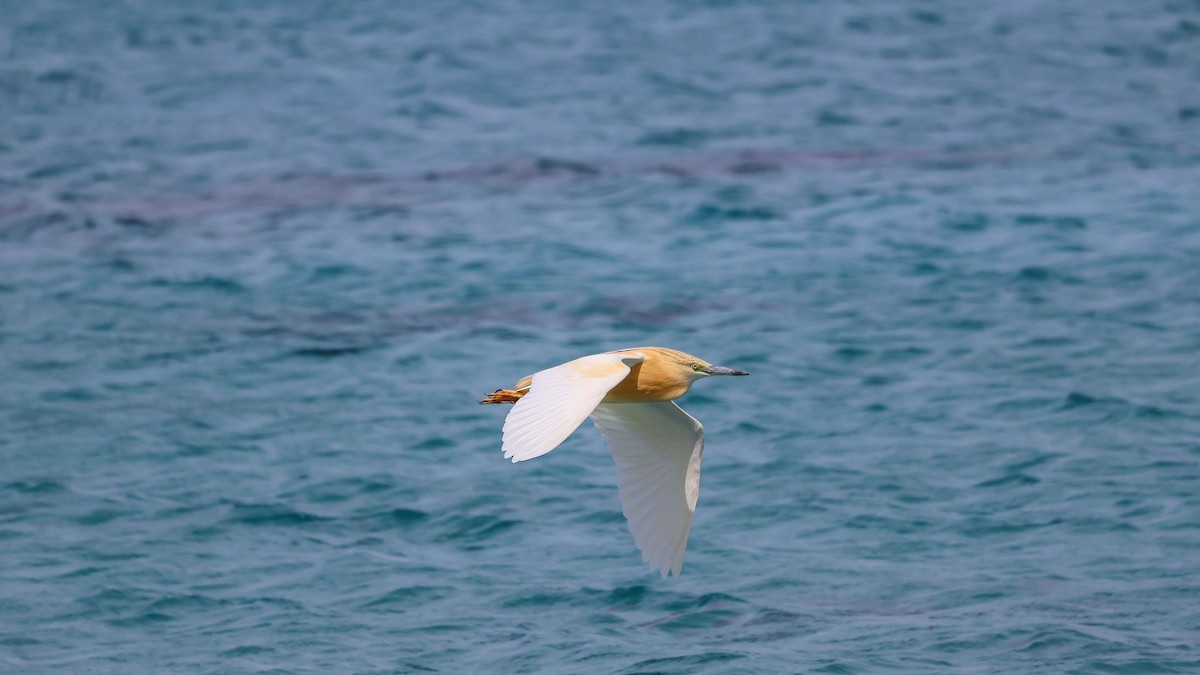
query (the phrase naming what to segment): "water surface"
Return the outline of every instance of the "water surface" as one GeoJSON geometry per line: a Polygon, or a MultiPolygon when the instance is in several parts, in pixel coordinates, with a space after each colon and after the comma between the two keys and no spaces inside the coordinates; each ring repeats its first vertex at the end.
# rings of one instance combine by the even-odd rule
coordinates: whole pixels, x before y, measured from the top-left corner
{"type": "Polygon", "coordinates": [[[1200,272],[1200,10],[1190,2],[909,2],[619,3],[579,9],[557,3],[364,3],[0,2],[0,670],[15,672],[1189,672],[1200,667],[1200,272]],[[512,466],[499,453],[503,409],[474,405],[481,394],[583,353],[664,344],[754,375],[700,383],[682,404],[707,425],[704,485],[682,577],[664,582],[644,567],[621,518],[611,457],[590,424],[550,456],[512,466]]]}

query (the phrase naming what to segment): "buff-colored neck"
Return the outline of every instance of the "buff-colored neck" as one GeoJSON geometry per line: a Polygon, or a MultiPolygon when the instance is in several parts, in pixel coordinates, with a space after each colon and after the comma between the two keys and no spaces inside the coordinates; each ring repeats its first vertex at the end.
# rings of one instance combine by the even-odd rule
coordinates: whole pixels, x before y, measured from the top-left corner
{"type": "MultiPolygon", "coordinates": [[[[645,355],[645,360],[632,366],[628,375],[609,392],[603,401],[611,403],[625,403],[667,401],[676,399],[686,393],[697,377],[692,367],[693,363],[708,364],[684,352],[660,347],[643,347],[621,350],[612,353],[636,352],[645,355]]],[[[511,389],[500,389],[486,396],[481,402],[485,404],[500,403],[514,403],[526,394],[532,382],[532,376],[525,376],[511,389]]]]}

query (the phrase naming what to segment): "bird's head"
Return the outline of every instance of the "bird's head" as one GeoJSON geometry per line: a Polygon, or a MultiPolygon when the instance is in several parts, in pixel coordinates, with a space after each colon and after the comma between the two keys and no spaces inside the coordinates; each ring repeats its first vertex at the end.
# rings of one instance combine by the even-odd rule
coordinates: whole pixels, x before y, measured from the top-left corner
{"type": "Polygon", "coordinates": [[[681,351],[662,348],[649,348],[654,350],[665,362],[670,363],[673,369],[690,382],[706,377],[718,375],[743,376],[750,374],[747,372],[711,364],[704,360],[681,351]]]}

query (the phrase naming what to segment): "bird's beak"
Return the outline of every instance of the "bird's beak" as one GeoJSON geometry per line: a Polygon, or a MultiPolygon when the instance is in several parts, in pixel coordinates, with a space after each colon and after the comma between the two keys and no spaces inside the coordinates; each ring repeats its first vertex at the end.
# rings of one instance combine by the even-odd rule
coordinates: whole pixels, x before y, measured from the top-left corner
{"type": "Polygon", "coordinates": [[[750,375],[748,372],[717,366],[709,366],[704,372],[710,375],[719,375],[742,376],[750,375]]]}

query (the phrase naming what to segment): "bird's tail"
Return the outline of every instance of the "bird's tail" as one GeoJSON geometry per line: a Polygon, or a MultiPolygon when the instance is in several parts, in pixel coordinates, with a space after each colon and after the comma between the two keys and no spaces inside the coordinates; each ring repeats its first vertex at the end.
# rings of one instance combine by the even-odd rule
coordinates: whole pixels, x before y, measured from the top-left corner
{"type": "Polygon", "coordinates": [[[514,403],[522,397],[528,392],[528,388],[512,390],[508,389],[499,389],[492,393],[485,396],[479,403],[484,404],[514,403]]]}

